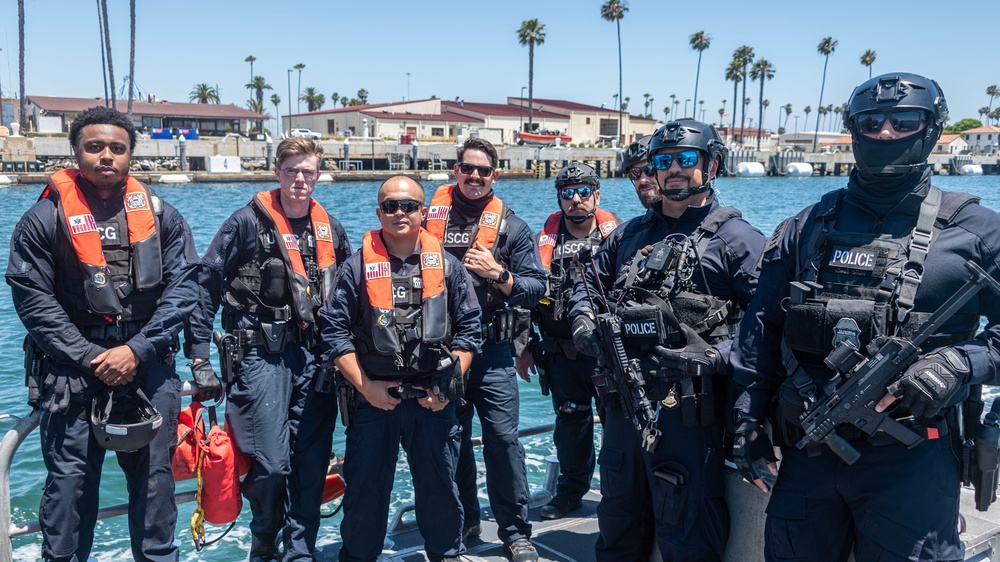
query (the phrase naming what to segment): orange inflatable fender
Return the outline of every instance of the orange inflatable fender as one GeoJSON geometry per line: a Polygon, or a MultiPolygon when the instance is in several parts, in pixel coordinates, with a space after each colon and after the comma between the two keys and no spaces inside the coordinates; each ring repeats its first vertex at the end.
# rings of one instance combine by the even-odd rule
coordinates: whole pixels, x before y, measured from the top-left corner
{"type": "Polygon", "coordinates": [[[181,481],[193,478],[196,476],[199,449],[205,439],[205,426],[202,414],[202,405],[198,402],[193,402],[188,406],[181,410],[177,430],[177,444],[172,460],[172,467],[175,481],[181,481]]]}

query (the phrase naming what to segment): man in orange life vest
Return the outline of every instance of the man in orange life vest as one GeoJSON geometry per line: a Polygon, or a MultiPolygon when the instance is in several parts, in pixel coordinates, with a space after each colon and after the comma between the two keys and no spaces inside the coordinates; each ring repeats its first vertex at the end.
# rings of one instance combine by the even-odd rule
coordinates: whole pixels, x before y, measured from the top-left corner
{"type": "Polygon", "coordinates": [[[528,496],[524,451],[517,437],[519,417],[519,398],[512,356],[519,355],[526,340],[531,317],[514,307],[533,307],[544,294],[545,280],[533,234],[525,223],[514,215],[491,188],[498,175],[496,150],[489,142],[479,138],[469,138],[458,151],[458,161],[453,169],[458,183],[439,187],[432,199],[424,227],[439,239],[447,252],[462,260],[472,277],[477,297],[482,306],[482,323],[485,342],[474,360],[468,376],[467,405],[459,408],[457,414],[462,427],[462,441],[456,477],[465,515],[465,537],[476,536],[481,532],[475,461],[471,441],[473,406],[478,413],[482,425],[489,500],[507,556],[515,562],[537,561],[537,554],[530,541],[531,527],[527,520],[528,496]]]}
{"type": "Polygon", "coordinates": [[[443,252],[439,241],[420,227],[426,213],[423,188],[411,178],[396,176],[385,181],[379,189],[377,214],[382,229],[365,233],[362,251],[343,264],[335,289],[320,312],[325,361],[332,360],[355,392],[347,435],[345,479],[350,482],[344,498],[343,545],[338,558],[343,562],[376,560],[383,548],[394,474],[400,442],[406,451],[416,495],[416,518],[429,561],[456,560],[465,550],[462,539],[463,517],[455,476],[460,431],[455,409],[463,394],[463,377],[482,341],[479,304],[471,288],[471,280],[459,260],[443,252]]]}
{"type": "Polygon", "coordinates": [[[26,213],[14,230],[6,277],[16,309],[33,343],[47,359],[52,369],[39,381],[41,394],[34,406],[41,408],[40,432],[42,456],[48,472],[39,511],[42,540],[41,557],[47,561],[87,561],[93,545],[102,468],[106,451],[92,433],[87,417],[90,402],[110,389],[142,389],[162,417],[163,423],[148,445],[133,443],[137,450],[117,453],[118,462],[127,477],[132,558],[141,561],[178,561],[174,537],[177,510],[173,497],[174,484],[171,461],[180,406],[180,382],[172,366],[177,336],[198,297],[198,260],[188,225],[175,208],[166,203],[127,173],[136,135],[131,121],[114,109],[94,107],[76,116],[68,136],[79,167],[54,173],[40,200],[26,213]]]}
{"type": "Polygon", "coordinates": [[[266,561],[278,558],[276,540],[280,531],[284,549],[283,561],[312,559],[320,521],[320,501],[331,450],[337,403],[328,393],[328,369],[320,369],[318,331],[316,313],[332,286],[337,266],[351,254],[351,247],[339,222],[311,197],[318,179],[322,148],[312,139],[290,138],[278,144],[274,172],[280,188],[261,192],[224,222],[203,259],[209,302],[204,313],[200,306],[192,323],[194,358],[208,358],[214,313],[223,306],[222,325],[241,358],[235,372],[222,374],[227,383],[226,423],[240,452],[253,460],[241,488],[252,510],[250,559],[266,561]]]}
{"type": "Polygon", "coordinates": [[[582,252],[592,252],[618,225],[618,218],[609,211],[598,208],[600,201],[600,182],[595,170],[585,164],[574,162],[560,169],[554,181],[560,210],[549,216],[538,238],[539,251],[543,265],[549,270],[547,295],[532,314],[541,334],[540,341],[533,335],[529,348],[519,357],[516,366],[521,377],[530,382],[529,370],[537,369],[543,394],[551,393],[556,419],[553,439],[560,465],[560,472],[555,497],[540,511],[543,518],[556,519],[581,506],[581,499],[589,491],[595,464],[593,410],[591,404],[597,396],[591,376],[596,365],[595,358],[578,353],[573,343],[571,325],[568,315],[568,301],[578,275],[573,258],[582,252]]]}

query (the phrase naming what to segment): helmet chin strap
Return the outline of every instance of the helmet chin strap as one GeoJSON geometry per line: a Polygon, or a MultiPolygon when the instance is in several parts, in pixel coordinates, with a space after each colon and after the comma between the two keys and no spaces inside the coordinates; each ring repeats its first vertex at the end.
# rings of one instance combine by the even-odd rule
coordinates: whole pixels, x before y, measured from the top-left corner
{"type": "Polygon", "coordinates": [[[589,212],[586,216],[581,216],[567,215],[564,211],[563,215],[566,219],[575,224],[581,224],[594,217],[596,213],[596,210],[589,212]]]}
{"type": "MultiPolygon", "coordinates": [[[[675,201],[682,201],[692,196],[703,193],[712,188],[715,181],[713,177],[710,181],[705,182],[699,187],[693,188],[687,187],[679,189],[659,190],[662,196],[675,201]]],[[[704,177],[709,177],[709,164],[707,161],[703,171],[704,177]]]]}

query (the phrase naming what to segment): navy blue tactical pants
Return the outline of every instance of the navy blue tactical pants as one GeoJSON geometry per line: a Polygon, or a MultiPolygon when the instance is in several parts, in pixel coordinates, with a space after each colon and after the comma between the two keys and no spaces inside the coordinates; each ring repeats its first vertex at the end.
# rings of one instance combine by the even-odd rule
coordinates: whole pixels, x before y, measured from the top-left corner
{"type": "Polygon", "coordinates": [[[436,562],[447,556],[457,556],[465,552],[462,540],[463,514],[454,477],[459,445],[459,426],[453,404],[436,413],[419,405],[415,399],[402,401],[393,411],[380,410],[363,401],[359,404],[352,424],[346,431],[347,440],[344,470],[345,481],[349,483],[344,496],[344,517],[341,527],[343,542],[339,557],[340,562],[373,561],[381,554],[386,533],[390,501],[400,444],[406,452],[415,495],[416,520],[430,562],[436,562]]]}
{"type": "Polygon", "coordinates": [[[581,355],[571,361],[561,351],[546,352],[545,361],[550,387],[550,393],[556,417],[553,437],[560,469],[556,492],[557,497],[569,500],[579,500],[589,491],[595,466],[593,409],[592,404],[596,395],[591,376],[597,359],[581,355]]]}
{"type": "Polygon", "coordinates": [[[619,408],[609,410],[605,418],[604,437],[600,459],[603,498],[598,509],[600,535],[597,545],[596,559],[600,561],[646,559],[650,548],[650,539],[654,536],[664,561],[706,561],[721,560],[729,530],[729,515],[724,499],[722,429],[721,424],[705,427],[688,428],[683,426],[680,408],[670,409],[660,406],[657,427],[663,435],[654,453],[648,453],[641,447],[641,434],[619,408]]]}
{"type": "MultiPolygon", "coordinates": [[[[92,549],[99,502],[99,487],[106,450],[93,438],[89,422],[75,415],[42,412],[40,423],[41,448],[45,465],[48,472],[39,510],[39,521],[43,534],[42,556],[45,561],[70,562],[86,562],[92,549]]],[[[129,499],[128,518],[133,559],[142,562],[177,562],[179,555],[173,539],[178,511],[173,497],[174,483],[171,460],[175,445],[180,404],[180,383],[172,366],[158,363],[140,366],[135,379],[162,417],[163,422],[156,436],[148,446],[133,452],[117,452],[117,460],[125,475],[129,499]]],[[[55,369],[70,372],[71,368],[59,366],[55,369]]]]}
{"type": "Polygon", "coordinates": [[[332,443],[337,407],[335,396],[317,394],[313,388],[317,362],[313,353],[299,345],[288,344],[281,354],[269,354],[260,346],[249,348],[242,362],[240,374],[227,390],[226,422],[240,452],[251,458],[252,464],[242,483],[242,493],[250,504],[252,515],[250,529],[253,534],[250,557],[277,558],[276,538],[281,531],[285,550],[283,560],[311,560],[320,523],[320,504],[332,443]]]}
{"type": "Polygon", "coordinates": [[[468,376],[466,399],[468,403],[457,410],[462,436],[456,478],[467,528],[479,524],[481,518],[478,495],[477,470],[471,441],[473,407],[478,414],[483,433],[483,457],[485,462],[487,491],[491,507],[498,526],[498,537],[506,543],[523,538],[530,538],[532,528],[528,522],[528,493],[524,450],[517,436],[519,420],[519,398],[516,375],[509,344],[485,343],[474,358],[468,376]]]}
{"type": "Polygon", "coordinates": [[[964,559],[964,549],[958,535],[959,484],[958,465],[947,437],[922,442],[911,449],[895,444],[876,447],[866,442],[851,442],[862,455],[854,465],[847,465],[825,447],[820,456],[809,458],[806,452],[793,447],[783,447],[780,471],[768,505],[765,529],[765,558],[769,561],[847,561],[853,547],[857,562],[886,561],[959,561],[964,559]]]}

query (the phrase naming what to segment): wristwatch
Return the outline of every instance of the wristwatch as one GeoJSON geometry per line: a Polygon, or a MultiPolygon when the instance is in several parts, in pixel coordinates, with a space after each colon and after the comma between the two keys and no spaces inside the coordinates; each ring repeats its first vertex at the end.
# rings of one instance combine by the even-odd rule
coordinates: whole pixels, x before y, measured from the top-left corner
{"type": "Polygon", "coordinates": [[[493,283],[501,285],[506,283],[510,278],[510,274],[509,270],[505,267],[503,267],[496,280],[493,281],[493,283]]]}

